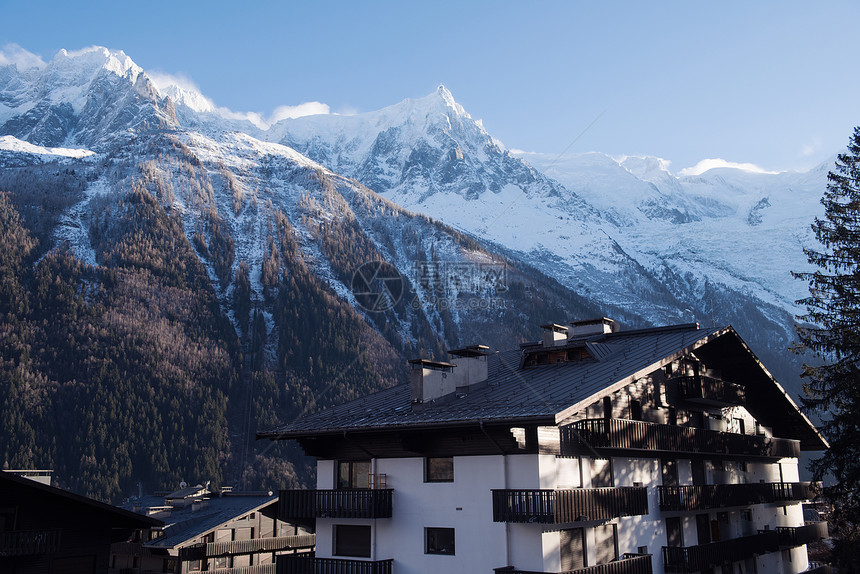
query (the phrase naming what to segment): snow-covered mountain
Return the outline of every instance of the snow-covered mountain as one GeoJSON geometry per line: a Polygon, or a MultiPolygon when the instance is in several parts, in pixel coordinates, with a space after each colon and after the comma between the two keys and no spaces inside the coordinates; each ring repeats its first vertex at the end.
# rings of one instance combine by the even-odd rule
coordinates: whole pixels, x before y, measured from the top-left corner
{"type": "Polygon", "coordinates": [[[93,47],[76,52],[60,51],[45,68],[19,71],[14,64],[0,67],[0,124],[3,135],[11,135],[36,145],[52,147],[90,147],[104,150],[119,139],[127,138],[136,130],[175,127],[176,119],[170,102],[160,97],[148,76],[124,52],[93,47]]]}
{"type": "MultiPolygon", "coordinates": [[[[18,350],[21,341],[49,341],[3,381],[22,381],[15,391],[31,397],[1,420],[34,420],[30,446],[19,453],[0,440],[1,455],[21,466],[57,465],[62,476],[82,478],[90,492],[113,497],[143,478],[160,480],[202,456],[215,468],[226,460],[235,480],[266,487],[265,476],[302,478],[252,443],[254,421],[271,425],[305,411],[381,388],[405,378],[402,361],[420,355],[445,359],[445,349],[477,343],[497,346],[533,337],[542,323],[604,314],[634,326],[679,322],[732,323],[788,388],[798,395],[798,359],[787,354],[804,285],[788,272],[808,269],[801,248],[812,243],[808,225],[819,212],[827,165],[806,173],[765,174],[718,168],[695,176],[675,176],[659,158],[613,158],[597,153],[563,157],[508,151],[441,86],[430,95],[366,114],[305,116],[277,122],[220,108],[192,86],[149,75],[122,52],[97,47],[61,53],[43,68],[0,67],[0,217],[15,234],[0,233],[0,241],[19,240],[9,259],[0,251],[0,273],[20,268],[26,250],[30,281],[0,276],[4,291],[39,300],[37,304],[0,305],[13,319],[0,333],[0,349],[18,350]],[[48,433],[62,401],[89,393],[120,393],[110,401],[84,399],[75,413],[94,423],[95,448],[60,435],[55,459],[35,457],[37,434],[48,433]],[[207,437],[157,464],[123,431],[133,427],[161,440],[149,426],[156,418],[207,437]],[[123,468],[105,483],[99,463],[123,468]],[[131,368],[141,385],[122,387],[131,368]],[[161,381],[155,405],[147,381],[161,381]],[[196,389],[197,380],[215,381],[213,389],[196,389]],[[126,463],[114,464],[117,453],[128,451],[126,463]]],[[[3,355],[0,370],[17,364],[3,355]]]]}
{"type": "MultiPolygon", "coordinates": [[[[354,115],[316,115],[284,120],[271,126],[258,115],[233,113],[217,106],[193,88],[152,80],[122,52],[93,48],[73,53],[61,52],[42,70],[0,69],[0,135],[14,136],[0,141],[0,159],[8,165],[30,161],[20,141],[47,148],[84,148],[102,154],[115,153],[132,138],[166,132],[211,174],[215,207],[231,229],[239,259],[251,264],[252,278],[262,260],[263,224],[236,219],[218,184],[246,199],[288,202],[293,223],[301,230],[300,187],[290,191],[280,188],[285,158],[311,172],[348,177],[407,211],[426,214],[470,236],[488,251],[539,270],[606,311],[632,323],[664,323],[682,320],[729,322],[755,331],[773,349],[783,349],[791,340],[795,300],[804,295],[805,285],[790,278],[790,271],[807,268],[801,249],[810,242],[809,226],[825,182],[826,166],[807,173],[761,174],[732,169],[713,170],[697,176],[677,177],[660,159],[628,157],[619,160],[597,153],[558,158],[547,154],[511,153],[463,109],[443,85],[424,98],[410,99],[378,111],[354,115]]],[[[394,206],[355,220],[364,231],[380,227],[381,213],[394,213],[394,206]]],[[[180,205],[189,239],[199,230],[188,205],[180,205]]],[[[332,277],[317,249],[308,245],[304,252],[316,262],[321,276],[332,277]]],[[[347,276],[328,284],[348,300],[347,276]]],[[[414,263],[401,257],[396,266],[405,277],[414,263]]],[[[177,175],[168,169],[158,176],[174,186],[177,175]]],[[[438,316],[433,322],[439,334],[448,328],[438,316]]],[[[225,299],[232,293],[229,281],[220,288],[225,299]]],[[[381,250],[390,261],[396,250],[381,250]]],[[[257,279],[251,282],[255,293],[261,288],[257,279]]],[[[380,247],[391,238],[374,240],[380,247]]]]}
{"type": "Polygon", "coordinates": [[[697,176],[676,177],[659,158],[628,157],[619,160],[597,153],[561,157],[532,153],[510,153],[462,109],[443,86],[434,93],[418,100],[407,100],[380,111],[348,117],[312,116],[287,121],[274,127],[289,145],[330,168],[358,180],[400,205],[424,213],[522,256],[549,275],[605,304],[641,309],[644,316],[656,323],[683,316],[710,322],[736,319],[731,310],[717,309],[714,290],[730,300],[738,299],[778,317],[783,343],[791,336],[792,315],[801,310],[793,302],[804,295],[805,286],[792,278],[790,272],[807,269],[802,247],[810,242],[809,222],[821,210],[818,201],[826,181],[826,165],[806,173],[752,173],[737,169],[714,169],[697,176]]]}

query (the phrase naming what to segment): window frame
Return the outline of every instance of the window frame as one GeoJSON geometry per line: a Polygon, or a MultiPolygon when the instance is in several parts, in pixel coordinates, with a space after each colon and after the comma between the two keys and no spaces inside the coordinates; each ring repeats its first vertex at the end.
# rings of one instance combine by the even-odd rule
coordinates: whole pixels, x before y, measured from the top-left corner
{"type": "MultiPolygon", "coordinates": [[[[456,549],[456,539],[455,528],[449,527],[424,527],[424,543],[425,555],[455,555],[456,549]],[[431,535],[443,533],[446,535],[450,534],[451,546],[450,550],[444,548],[438,549],[431,549],[431,535]]],[[[439,546],[438,544],[434,544],[434,546],[439,546]]]]}
{"type": "Polygon", "coordinates": [[[358,460],[338,460],[335,466],[335,485],[337,490],[358,489],[365,490],[370,489],[370,474],[372,473],[373,465],[371,459],[362,459],[358,460]],[[360,470],[356,467],[366,463],[368,472],[363,478],[363,481],[367,486],[358,486],[359,482],[360,470]],[[343,465],[347,466],[347,474],[346,483],[343,482],[341,469],[343,465]]]}
{"type": "Polygon", "coordinates": [[[454,457],[424,457],[424,483],[450,483],[454,482],[454,457]],[[436,460],[447,460],[450,459],[450,477],[447,475],[441,478],[431,476],[431,471],[432,465],[431,461],[436,460]]]}
{"type": "Polygon", "coordinates": [[[372,526],[368,525],[352,524],[333,524],[332,555],[335,556],[365,558],[372,558],[372,526]],[[348,553],[349,550],[341,547],[341,536],[345,534],[349,528],[355,535],[360,529],[363,533],[362,536],[366,536],[366,553],[348,553]]]}

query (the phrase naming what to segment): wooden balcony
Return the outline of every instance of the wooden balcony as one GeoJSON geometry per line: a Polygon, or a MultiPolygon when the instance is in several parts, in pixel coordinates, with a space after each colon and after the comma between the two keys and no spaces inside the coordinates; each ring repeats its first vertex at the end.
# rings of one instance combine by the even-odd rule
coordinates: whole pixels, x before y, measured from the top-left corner
{"type": "Polygon", "coordinates": [[[373,561],[327,558],[318,558],[311,554],[277,555],[277,574],[392,574],[393,559],[373,561]]]}
{"type": "Polygon", "coordinates": [[[393,489],[347,489],[343,490],[280,490],[278,517],[282,520],[287,521],[299,519],[330,518],[390,518],[392,514],[392,505],[393,489]]]}
{"type": "Polygon", "coordinates": [[[833,574],[833,568],[828,564],[810,564],[810,568],[801,574],[833,574]]]}
{"type": "Polygon", "coordinates": [[[662,547],[665,572],[685,574],[704,571],[722,565],[751,558],[758,555],[779,550],[779,536],[776,531],[765,531],[756,535],[689,547],[662,547]]]}
{"type": "Polygon", "coordinates": [[[643,515],[648,513],[647,490],[643,487],[626,487],[622,488],[600,488],[557,490],[492,490],[493,502],[493,522],[558,524],[586,520],[603,520],[624,516],[643,515]]]}
{"type": "Polygon", "coordinates": [[[777,527],[775,529],[779,536],[779,545],[785,547],[794,547],[825,539],[829,537],[828,526],[826,522],[814,522],[798,527],[777,527]]]}
{"type": "Polygon", "coordinates": [[[0,557],[8,557],[42,555],[54,553],[59,549],[61,534],[59,529],[47,529],[43,530],[28,530],[0,532],[0,557]]]}
{"type": "Polygon", "coordinates": [[[666,511],[679,511],[770,503],[808,500],[814,498],[815,486],[810,483],[751,483],[746,484],[695,485],[675,486],[658,486],[658,497],[660,509],[666,511]]]}
{"type": "Polygon", "coordinates": [[[208,557],[264,553],[302,549],[312,549],[315,545],[315,534],[295,535],[279,537],[266,537],[247,540],[228,541],[196,544],[181,548],[179,554],[181,559],[185,561],[202,559],[208,557]]]}
{"type": "MultiPolygon", "coordinates": [[[[221,568],[201,571],[195,574],[277,574],[277,565],[274,563],[269,564],[239,567],[232,567],[228,569],[221,568]]],[[[133,571],[128,574],[137,574],[136,569],[128,569],[133,571]]]]}
{"type": "MultiPolygon", "coordinates": [[[[620,560],[573,570],[549,574],[652,574],[652,562],[650,554],[624,554],[620,560]]],[[[498,568],[494,569],[494,574],[548,574],[541,572],[521,570],[510,566],[508,567],[498,568]]]]}
{"type": "Polygon", "coordinates": [[[586,419],[561,427],[561,454],[566,455],[588,454],[592,449],[608,451],[641,451],[708,455],[717,454],[741,458],[769,458],[800,457],[800,441],[717,431],[691,427],[660,424],[624,419],[586,419]]]}
{"type": "Polygon", "coordinates": [[[741,385],[716,378],[702,375],[682,376],[674,379],[678,384],[679,393],[681,398],[690,401],[711,406],[742,405],[746,403],[745,387],[741,385]]]}

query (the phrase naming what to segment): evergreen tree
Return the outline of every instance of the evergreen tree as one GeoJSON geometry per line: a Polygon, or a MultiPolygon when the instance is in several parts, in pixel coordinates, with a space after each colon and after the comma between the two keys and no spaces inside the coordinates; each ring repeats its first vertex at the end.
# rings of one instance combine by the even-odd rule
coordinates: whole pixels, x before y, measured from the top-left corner
{"type": "Polygon", "coordinates": [[[824,218],[815,218],[812,229],[820,245],[819,250],[805,249],[808,261],[817,268],[814,272],[794,274],[809,282],[810,296],[797,302],[806,306],[807,313],[799,318],[805,324],[798,328],[799,350],[813,352],[816,365],[804,364],[805,407],[821,419],[820,428],[831,448],[810,464],[816,480],[826,479],[823,497],[834,506],[830,522],[836,538],[834,557],[842,572],[860,572],[860,127],[856,127],[850,140],[847,153],[839,154],[834,170],[828,174],[828,185],[821,201],[825,208],[824,218]]]}

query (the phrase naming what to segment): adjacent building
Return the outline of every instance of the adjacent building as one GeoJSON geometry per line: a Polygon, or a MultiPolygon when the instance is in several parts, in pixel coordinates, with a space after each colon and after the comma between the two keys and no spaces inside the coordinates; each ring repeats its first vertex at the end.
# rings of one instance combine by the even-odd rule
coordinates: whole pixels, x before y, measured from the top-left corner
{"type": "Polygon", "coordinates": [[[449,361],[410,360],[411,381],[258,434],[258,438],[297,440],[306,453],[317,458],[317,489],[280,492],[279,514],[283,520],[302,521],[316,531],[316,554],[278,560],[282,573],[331,572],[365,574],[589,573],[610,574],[687,573],[797,573],[809,570],[805,543],[827,536],[826,524],[804,522],[802,503],[813,497],[813,485],[799,481],[798,458],[802,450],[824,450],[828,445],[731,326],[704,330],[693,324],[621,332],[610,318],[545,325],[542,340],[502,352],[478,345],[450,351],[449,361]]]}
{"type": "Polygon", "coordinates": [[[276,574],[275,558],[278,554],[309,552],[314,548],[314,535],[298,526],[280,521],[276,515],[278,497],[269,492],[235,492],[228,486],[212,493],[206,484],[190,486],[183,483],[178,490],[133,498],[125,505],[125,509],[160,520],[160,526],[138,530],[129,539],[111,546],[110,574],[129,574],[235,572],[245,574],[276,574]]]}
{"type": "Polygon", "coordinates": [[[4,574],[102,574],[108,570],[111,543],[126,539],[138,529],[158,528],[162,523],[159,519],[138,515],[50,485],[50,471],[0,471],[0,571],[4,574]]]}

